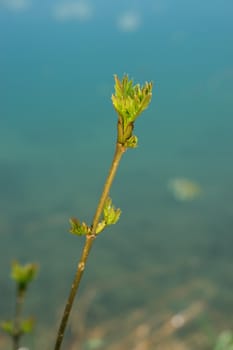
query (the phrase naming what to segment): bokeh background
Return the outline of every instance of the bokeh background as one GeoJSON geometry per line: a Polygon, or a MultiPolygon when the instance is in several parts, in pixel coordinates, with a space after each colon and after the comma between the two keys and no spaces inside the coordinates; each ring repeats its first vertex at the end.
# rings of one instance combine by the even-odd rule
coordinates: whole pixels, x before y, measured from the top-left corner
{"type": "MultiPolygon", "coordinates": [[[[120,222],[99,236],[93,247],[66,340],[66,349],[130,349],[135,350],[160,349],[212,349],[219,333],[226,329],[232,329],[233,289],[233,137],[233,45],[232,0],[146,0],[142,1],[46,0],[0,0],[0,296],[0,319],[9,318],[13,312],[14,286],[8,275],[12,260],[17,259],[21,262],[34,261],[40,263],[40,272],[36,281],[30,287],[24,314],[35,315],[37,325],[33,336],[24,338],[23,344],[33,349],[52,349],[58,323],[84,240],[69,234],[69,218],[73,216],[91,222],[113,154],[116,134],[116,115],[110,103],[114,85],[113,75],[126,73],[137,82],[154,81],[152,106],[136,121],[135,133],[139,139],[139,147],[125,154],[111,192],[114,203],[123,210],[120,222]],[[177,178],[186,178],[198,184],[202,194],[184,201],[177,198],[168,183],[177,178]]],[[[0,349],[9,349],[9,341],[0,334],[0,349]]]]}

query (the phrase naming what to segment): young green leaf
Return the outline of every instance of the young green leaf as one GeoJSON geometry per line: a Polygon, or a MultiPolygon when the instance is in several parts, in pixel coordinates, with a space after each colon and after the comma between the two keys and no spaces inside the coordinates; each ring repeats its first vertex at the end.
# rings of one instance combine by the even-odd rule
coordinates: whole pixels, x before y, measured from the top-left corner
{"type": "Polygon", "coordinates": [[[118,208],[117,210],[112,204],[112,201],[110,197],[106,200],[103,210],[103,212],[104,220],[107,226],[108,225],[116,224],[119,219],[121,212],[122,211],[118,208]]]}
{"type": "Polygon", "coordinates": [[[98,223],[96,231],[96,234],[98,234],[103,231],[106,226],[106,224],[105,220],[102,220],[102,221],[98,223]]]}
{"type": "Polygon", "coordinates": [[[89,234],[91,230],[89,226],[84,222],[80,223],[80,221],[79,220],[75,218],[71,218],[70,221],[71,226],[70,231],[72,234],[79,235],[85,235],[89,234]]]}
{"type": "Polygon", "coordinates": [[[152,82],[147,82],[141,88],[139,84],[133,86],[133,81],[129,79],[127,75],[123,76],[122,81],[115,75],[115,94],[112,95],[112,102],[115,109],[118,115],[118,142],[122,144],[127,147],[134,147],[131,142],[126,142],[132,137],[133,127],[134,123],[137,117],[149,106],[152,96],[152,82]]]}

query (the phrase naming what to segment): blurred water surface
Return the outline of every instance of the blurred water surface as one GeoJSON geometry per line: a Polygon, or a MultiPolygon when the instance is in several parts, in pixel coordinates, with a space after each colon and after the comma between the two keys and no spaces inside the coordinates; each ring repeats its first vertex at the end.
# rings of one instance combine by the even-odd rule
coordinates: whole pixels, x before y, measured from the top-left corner
{"type": "Polygon", "coordinates": [[[150,107],[137,122],[135,132],[139,139],[139,148],[126,152],[111,192],[114,203],[122,209],[121,221],[97,238],[89,261],[81,292],[92,288],[98,290],[98,297],[93,304],[90,323],[116,316],[123,311],[153,305],[155,312],[163,312],[160,301],[164,293],[171,293],[198,281],[200,288],[198,296],[188,295],[183,304],[174,296],[173,304],[164,302],[164,307],[173,313],[197,299],[205,302],[206,310],[203,316],[213,332],[233,326],[229,311],[233,306],[232,250],[233,238],[233,137],[233,72],[232,19],[233,3],[229,0],[183,1],[94,1],[61,1],[1,0],[0,6],[0,252],[1,297],[0,318],[7,318],[12,310],[13,290],[12,284],[8,279],[10,264],[13,259],[39,262],[41,269],[37,281],[31,287],[27,310],[35,314],[39,325],[46,324],[53,328],[65,300],[83,242],[81,238],[69,235],[69,217],[77,216],[82,220],[91,221],[113,153],[116,130],[116,116],[110,98],[113,91],[113,73],[122,76],[125,72],[137,82],[152,80],[154,84],[153,100],[150,107]],[[192,201],[177,202],[168,188],[169,181],[175,178],[186,178],[199,183],[203,193],[192,201]]]}

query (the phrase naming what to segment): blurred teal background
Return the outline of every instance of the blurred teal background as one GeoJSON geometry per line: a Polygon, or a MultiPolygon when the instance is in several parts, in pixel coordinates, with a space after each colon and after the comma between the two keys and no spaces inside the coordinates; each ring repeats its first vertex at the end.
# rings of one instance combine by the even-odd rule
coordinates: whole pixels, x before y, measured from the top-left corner
{"type": "Polygon", "coordinates": [[[233,44],[233,4],[231,0],[186,1],[182,0],[108,1],[64,1],[0,0],[0,273],[1,283],[0,319],[7,318],[12,311],[13,287],[8,277],[11,261],[17,259],[22,262],[37,261],[40,265],[40,273],[36,282],[31,286],[27,310],[37,316],[37,323],[53,327],[66,298],[83,242],[82,239],[69,234],[69,217],[75,216],[90,223],[113,155],[116,130],[116,116],[111,104],[114,81],[112,75],[128,73],[136,82],[154,81],[152,106],[136,121],[135,133],[139,139],[139,147],[125,154],[111,192],[114,204],[123,210],[120,223],[105,232],[96,240],[80,292],[94,288],[98,290],[98,295],[90,312],[90,323],[116,317],[126,311],[153,305],[156,312],[163,312],[163,307],[174,313],[190,304],[196,298],[205,302],[203,321],[215,333],[225,327],[232,328],[233,288],[232,264],[233,226],[233,44]],[[198,182],[202,189],[202,195],[189,203],[176,201],[167,186],[169,179],[184,177],[198,182]],[[172,297],[173,303],[166,303],[158,310],[163,294],[191,285],[198,280],[198,297],[188,293],[181,301],[172,297]]]}

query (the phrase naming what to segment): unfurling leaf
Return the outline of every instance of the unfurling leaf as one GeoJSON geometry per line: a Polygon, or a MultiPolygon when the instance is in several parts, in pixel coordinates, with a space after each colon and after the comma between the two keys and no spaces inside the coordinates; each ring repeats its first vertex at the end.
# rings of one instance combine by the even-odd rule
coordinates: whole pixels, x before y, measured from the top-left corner
{"type": "Polygon", "coordinates": [[[134,148],[137,147],[138,140],[136,135],[132,135],[129,139],[126,140],[126,147],[130,148],[134,148]]]}
{"type": "Polygon", "coordinates": [[[133,126],[135,121],[140,114],[149,106],[152,96],[152,82],[147,82],[141,88],[139,84],[133,85],[133,81],[129,79],[127,75],[123,76],[121,82],[115,74],[115,94],[112,95],[112,102],[115,109],[118,115],[118,142],[127,147],[134,147],[131,142],[127,142],[133,135],[133,126]]]}
{"type": "Polygon", "coordinates": [[[119,219],[121,212],[122,211],[118,208],[117,210],[112,204],[112,201],[110,197],[106,200],[103,210],[103,212],[104,220],[107,226],[108,225],[116,224],[116,223],[119,219]]]}
{"type": "Polygon", "coordinates": [[[86,235],[90,233],[91,231],[90,227],[84,222],[80,223],[80,221],[79,220],[75,218],[71,218],[70,221],[71,226],[70,231],[72,234],[81,235],[86,235]]]}
{"type": "Polygon", "coordinates": [[[96,230],[96,234],[98,234],[103,231],[106,226],[106,224],[105,220],[102,220],[102,221],[98,223],[96,230]]]}

